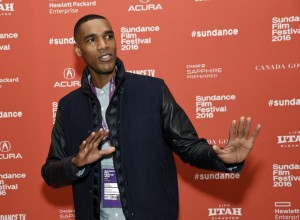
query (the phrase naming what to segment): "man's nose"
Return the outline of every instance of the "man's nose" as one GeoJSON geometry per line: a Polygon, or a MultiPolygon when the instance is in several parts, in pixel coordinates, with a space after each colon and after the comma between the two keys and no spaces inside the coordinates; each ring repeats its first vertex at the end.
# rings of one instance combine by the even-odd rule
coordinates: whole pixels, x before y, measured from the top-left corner
{"type": "Polygon", "coordinates": [[[102,50],[107,49],[108,45],[105,39],[101,38],[98,40],[98,50],[102,50]]]}

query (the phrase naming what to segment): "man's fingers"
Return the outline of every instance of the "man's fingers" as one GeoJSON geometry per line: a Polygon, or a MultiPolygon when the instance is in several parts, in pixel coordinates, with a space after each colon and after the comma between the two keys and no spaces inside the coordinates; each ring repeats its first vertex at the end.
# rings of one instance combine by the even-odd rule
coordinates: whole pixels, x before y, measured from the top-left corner
{"type": "Polygon", "coordinates": [[[84,144],[83,148],[89,148],[87,149],[98,147],[99,143],[103,140],[104,137],[108,135],[108,131],[104,131],[101,127],[98,131],[94,132],[91,133],[82,144],[83,146],[84,144]]]}
{"type": "Polygon", "coordinates": [[[259,123],[256,127],[256,128],[253,132],[251,138],[252,142],[254,142],[254,141],[258,135],[261,129],[261,125],[259,123]]]}
{"type": "Polygon", "coordinates": [[[92,150],[98,147],[98,146],[104,137],[108,135],[108,131],[103,131],[103,129],[102,128],[97,131],[98,132],[93,132],[83,141],[79,147],[80,151],[85,151],[87,154],[87,152],[92,150]]]}
{"type": "Polygon", "coordinates": [[[234,140],[236,137],[236,124],[237,124],[236,120],[233,120],[231,124],[231,126],[229,132],[229,140],[234,140]]]}
{"type": "Polygon", "coordinates": [[[86,139],[85,142],[86,140],[86,144],[88,144],[95,138],[96,132],[92,132],[86,139]]]}
{"type": "Polygon", "coordinates": [[[217,155],[218,154],[221,153],[222,149],[216,145],[213,145],[213,149],[217,155]]]}
{"type": "Polygon", "coordinates": [[[100,150],[99,153],[101,156],[101,157],[107,155],[109,155],[115,151],[115,147],[110,147],[103,150],[100,150]]]}
{"type": "Polygon", "coordinates": [[[249,135],[251,127],[251,119],[249,116],[246,120],[246,123],[244,136],[246,139],[250,136],[249,135]]]}
{"type": "Polygon", "coordinates": [[[98,146],[103,139],[108,135],[109,131],[107,130],[103,131],[103,129],[98,129],[100,130],[96,133],[94,141],[94,147],[98,147],[98,146]]]}
{"type": "Polygon", "coordinates": [[[245,118],[246,117],[242,116],[239,121],[239,123],[237,131],[237,136],[240,138],[244,137],[245,133],[244,122],[245,122],[245,118]]]}

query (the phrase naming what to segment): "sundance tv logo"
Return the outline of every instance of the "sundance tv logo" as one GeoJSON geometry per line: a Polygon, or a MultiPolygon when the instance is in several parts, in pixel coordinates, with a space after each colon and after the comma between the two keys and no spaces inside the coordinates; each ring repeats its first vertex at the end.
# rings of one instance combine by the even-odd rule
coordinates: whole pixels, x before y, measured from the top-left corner
{"type": "Polygon", "coordinates": [[[150,2],[150,0],[139,0],[139,3],[135,5],[130,5],[128,11],[129,12],[134,12],[151,11],[155,11],[162,10],[162,8],[161,4],[155,4],[150,2]]]}
{"type": "Polygon", "coordinates": [[[22,159],[23,158],[21,154],[19,153],[12,153],[11,150],[12,146],[11,148],[11,143],[8,141],[0,141],[0,160],[18,159],[22,159]]]}
{"type": "Polygon", "coordinates": [[[58,87],[62,88],[73,87],[80,87],[81,85],[80,81],[76,80],[72,80],[75,79],[76,73],[74,69],[72,68],[66,68],[63,72],[63,76],[65,80],[61,81],[59,81],[55,82],[54,87],[54,88],[58,87]]]}
{"type": "Polygon", "coordinates": [[[8,16],[12,14],[15,10],[14,9],[14,4],[15,3],[7,2],[0,0],[0,16],[8,16]]]}

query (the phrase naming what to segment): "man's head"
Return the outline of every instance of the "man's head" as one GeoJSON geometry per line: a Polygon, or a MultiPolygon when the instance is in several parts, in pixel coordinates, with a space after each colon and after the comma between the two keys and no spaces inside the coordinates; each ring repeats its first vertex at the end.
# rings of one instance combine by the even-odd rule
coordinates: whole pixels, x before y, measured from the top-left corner
{"type": "Polygon", "coordinates": [[[78,20],[74,28],[75,50],[76,55],[83,58],[92,74],[100,74],[105,75],[113,73],[115,68],[115,63],[117,58],[116,49],[116,42],[112,28],[112,27],[108,20],[104,17],[100,15],[91,14],[83,17],[78,20]]]}

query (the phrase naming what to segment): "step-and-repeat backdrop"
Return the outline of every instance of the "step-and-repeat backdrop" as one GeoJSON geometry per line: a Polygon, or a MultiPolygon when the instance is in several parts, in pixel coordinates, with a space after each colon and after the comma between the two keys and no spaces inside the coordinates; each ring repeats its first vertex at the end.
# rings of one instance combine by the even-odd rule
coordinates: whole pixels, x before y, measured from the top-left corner
{"type": "Polygon", "coordinates": [[[300,219],[300,161],[299,157],[300,145],[300,87],[300,0],[181,0],[173,1],[151,0],[72,0],[19,1],[13,0],[0,0],[0,195],[0,220],[17,219],[69,220],[75,218],[70,187],[55,189],[48,187],[43,181],[40,175],[40,170],[48,152],[51,131],[55,118],[58,100],[70,91],[79,87],[81,74],[84,63],[74,55],[72,33],[75,22],[83,15],[93,13],[102,14],[110,20],[115,31],[118,44],[118,55],[125,63],[126,69],[138,74],[164,79],[178,102],[186,111],[201,137],[207,138],[211,144],[226,145],[231,120],[236,119],[243,115],[253,117],[253,124],[262,123],[262,131],[248,160],[245,168],[240,174],[227,174],[197,169],[185,164],[176,157],[180,195],[180,220],[201,219],[217,220],[222,219],[247,220],[300,219]]]}

